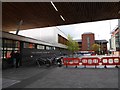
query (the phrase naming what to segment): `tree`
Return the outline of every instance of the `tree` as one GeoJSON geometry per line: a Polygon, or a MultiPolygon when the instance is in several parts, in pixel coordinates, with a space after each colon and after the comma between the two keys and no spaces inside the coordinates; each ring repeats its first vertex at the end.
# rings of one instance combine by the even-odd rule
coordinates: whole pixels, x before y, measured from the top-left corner
{"type": "Polygon", "coordinates": [[[72,37],[68,34],[67,49],[72,52],[73,55],[74,52],[79,50],[79,47],[78,42],[74,41],[72,37]]]}
{"type": "Polygon", "coordinates": [[[100,45],[98,44],[93,44],[92,46],[92,50],[96,51],[94,52],[98,54],[100,47],[100,45]]]}

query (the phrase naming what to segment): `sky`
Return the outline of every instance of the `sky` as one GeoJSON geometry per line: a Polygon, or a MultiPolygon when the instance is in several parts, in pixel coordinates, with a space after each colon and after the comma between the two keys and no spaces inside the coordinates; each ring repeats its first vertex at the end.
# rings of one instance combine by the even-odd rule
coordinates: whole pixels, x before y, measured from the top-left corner
{"type": "MultiPolygon", "coordinates": [[[[86,32],[91,32],[95,34],[95,40],[99,40],[104,39],[108,41],[110,41],[108,40],[112,37],[111,36],[110,32],[114,30],[115,26],[116,28],[118,24],[118,19],[113,19],[111,20],[107,20],[101,21],[91,22],[83,23],[75,24],[67,25],[57,26],[57,28],[58,28],[64,33],[67,35],[70,34],[73,38],[74,39],[81,39],[81,34],[85,33],[86,32]]],[[[39,40],[39,30],[44,29],[52,29],[52,27],[47,28],[49,27],[45,28],[38,28],[34,30],[33,29],[20,31],[19,34],[24,36],[25,34],[25,36],[37,39],[38,38],[39,40]]],[[[10,33],[14,33],[16,32],[12,32],[10,33]]],[[[109,48],[109,43],[108,46],[109,48]]]]}
{"type": "Polygon", "coordinates": [[[110,33],[118,24],[118,19],[114,19],[112,20],[108,20],[102,21],[92,22],[77,24],[70,25],[62,26],[57,27],[66,34],[70,34],[73,38],[74,39],[81,39],[81,34],[85,33],[86,32],[91,32],[95,34],[95,39],[97,40],[104,39],[109,40],[111,36],[110,33]]]}

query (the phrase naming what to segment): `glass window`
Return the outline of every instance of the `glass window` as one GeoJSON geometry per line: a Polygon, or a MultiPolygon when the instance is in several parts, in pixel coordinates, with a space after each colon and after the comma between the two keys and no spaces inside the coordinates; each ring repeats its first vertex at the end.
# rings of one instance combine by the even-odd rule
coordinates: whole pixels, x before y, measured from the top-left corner
{"type": "Polygon", "coordinates": [[[20,44],[20,42],[18,41],[13,40],[3,39],[2,42],[3,40],[2,45],[2,58],[10,58],[10,54],[12,50],[19,50],[20,44]],[[19,46],[19,47],[18,48],[18,46],[19,46]]]}
{"type": "Polygon", "coordinates": [[[19,50],[19,48],[14,48],[14,50],[19,50]]]}
{"type": "Polygon", "coordinates": [[[37,45],[37,49],[45,49],[45,46],[41,45],[37,45]]]}
{"type": "Polygon", "coordinates": [[[35,48],[35,44],[25,42],[24,44],[24,48],[35,48]]]}
{"type": "Polygon", "coordinates": [[[35,44],[29,44],[29,48],[35,48],[35,44]]]}
{"type": "Polygon", "coordinates": [[[7,50],[12,50],[12,48],[7,48],[7,50]]]}
{"type": "Polygon", "coordinates": [[[46,46],[46,50],[50,50],[51,48],[52,47],[46,46]]]}
{"type": "Polygon", "coordinates": [[[88,36],[87,38],[87,42],[89,45],[90,41],[90,38],[88,36]]]}
{"type": "Polygon", "coordinates": [[[87,48],[89,51],[90,47],[90,37],[87,37],[87,44],[88,48],[87,48]]]}
{"type": "Polygon", "coordinates": [[[24,43],[24,48],[29,48],[29,43],[24,43]]]}

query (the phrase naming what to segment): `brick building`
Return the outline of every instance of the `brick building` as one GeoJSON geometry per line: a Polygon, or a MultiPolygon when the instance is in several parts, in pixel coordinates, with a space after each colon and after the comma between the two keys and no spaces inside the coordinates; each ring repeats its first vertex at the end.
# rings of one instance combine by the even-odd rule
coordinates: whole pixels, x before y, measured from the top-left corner
{"type": "Polygon", "coordinates": [[[83,34],[82,35],[82,49],[83,51],[88,50],[90,50],[91,46],[95,43],[94,33],[85,33],[83,34]]]}
{"type": "Polygon", "coordinates": [[[100,53],[105,54],[103,53],[107,53],[107,45],[108,41],[106,40],[95,40],[95,38],[94,33],[89,32],[87,33],[83,33],[82,35],[82,39],[78,39],[74,41],[77,41],[79,45],[80,51],[91,51],[92,49],[91,48],[93,44],[99,44],[100,46],[100,53]]]}

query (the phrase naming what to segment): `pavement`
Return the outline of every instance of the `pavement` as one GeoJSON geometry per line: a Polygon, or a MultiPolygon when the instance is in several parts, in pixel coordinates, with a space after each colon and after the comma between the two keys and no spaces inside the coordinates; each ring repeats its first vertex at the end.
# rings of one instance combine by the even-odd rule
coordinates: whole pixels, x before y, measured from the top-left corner
{"type": "Polygon", "coordinates": [[[32,65],[30,66],[23,66],[19,68],[15,68],[7,69],[2,71],[2,88],[118,88],[118,69],[116,68],[83,68],[77,67],[79,68],[70,67],[66,68],[65,66],[59,67],[55,66],[47,67],[41,66],[43,67],[39,67],[36,65],[32,65]]]}

